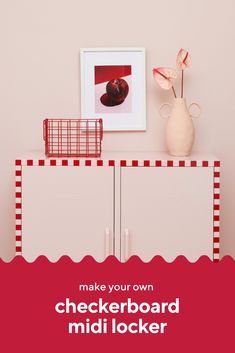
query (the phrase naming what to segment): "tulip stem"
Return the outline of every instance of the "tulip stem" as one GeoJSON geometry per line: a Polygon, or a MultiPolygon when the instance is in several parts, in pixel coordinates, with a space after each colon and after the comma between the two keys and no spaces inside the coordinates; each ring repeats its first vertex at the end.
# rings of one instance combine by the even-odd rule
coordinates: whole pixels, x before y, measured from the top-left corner
{"type": "Polygon", "coordinates": [[[184,79],[184,70],[182,70],[181,83],[181,98],[183,98],[183,93],[184,79]]]}
{"type": "Polygon", "coordinates": [[[175,90],[173,86],[172,85],[172,90],[175,98],[177,98],[175,90]]]}

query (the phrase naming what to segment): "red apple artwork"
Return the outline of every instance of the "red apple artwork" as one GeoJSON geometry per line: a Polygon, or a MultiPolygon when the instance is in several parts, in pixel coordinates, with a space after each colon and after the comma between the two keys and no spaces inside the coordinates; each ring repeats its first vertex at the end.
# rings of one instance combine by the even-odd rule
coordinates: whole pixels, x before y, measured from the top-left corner
{"type": "Polygon", "coordinates": [[[118,65],[112,66],[106,65],[108,66],[95,66],[95,107],[96,113],[131,113],[132,108],[131,103],[131,86],[132,82],[131,78],[131,65],[118,65]]]}
{"type": "Polygon", "coordinates": [[[127,82],[123,79],[122,78],[118,78],[112,80],[107,83],[106,88],[106,94],[102,95],[100,99],[102,104],[106,106],[114,106],[122,104],[127,96],[129,91],[129,87],[127,82]]]}

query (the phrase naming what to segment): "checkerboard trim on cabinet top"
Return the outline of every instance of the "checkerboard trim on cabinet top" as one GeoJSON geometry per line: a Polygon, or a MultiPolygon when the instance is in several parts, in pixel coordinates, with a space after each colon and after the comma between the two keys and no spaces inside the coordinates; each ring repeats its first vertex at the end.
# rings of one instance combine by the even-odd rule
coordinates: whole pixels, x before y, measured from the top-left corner
{"type": "Polygon", "coordinates": [[[138,159],[132,159],[128,160],[124,159],[119,160],[91,159],[69,159],[17,159],[15,162],[15,187],[16,191],[15,196],[15,207],[16,211],[15,216],[16,226],[15,224],[16,233],[15,231],[16,241],[16,255],[22,255],[22,181],[22,166],[34,167],[35,166],[41,167],[46,166],[57,167],[55,166],[66,167],[100,167],[104,166],[117,167],[165,167],[169,168],[176,167],[192,167],[190,168],[200,167],[204,168],[211,167],[213,168],[213,244],[213,258],[214,262],[219,262],[220,236],[220,161],[200,160],[177,159],[169,160],[138,159]]]}

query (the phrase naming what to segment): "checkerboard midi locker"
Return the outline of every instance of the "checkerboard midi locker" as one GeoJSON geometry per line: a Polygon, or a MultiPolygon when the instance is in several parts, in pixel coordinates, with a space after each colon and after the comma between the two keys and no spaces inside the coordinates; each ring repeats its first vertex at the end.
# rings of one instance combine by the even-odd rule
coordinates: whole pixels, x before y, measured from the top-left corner
{"type": "Polygon", "coordinates": [[[80,260],[86,255],[92,255],[97,261],[102,261],[109,255],[114,255],[123,262],[133,255],[138,255],[143,261],[149,261],[154,255],[161,255],[168,261],[173,261],[177,255],[184,255],[191,261],[195,261],[204,254],[214,261],[219,261],[220,221],[220,162],[212,156],[198,155],[182,159],[177,158],[171,159],[164,153],[140,154],[124,153],[117,155],[106,153],[102,159],[45,158],[41,155],[16,160],[16,255],[23,255],[29,262],[41,255],[45,255],[53,261],[66,254],[75,260],[80,260]]]}

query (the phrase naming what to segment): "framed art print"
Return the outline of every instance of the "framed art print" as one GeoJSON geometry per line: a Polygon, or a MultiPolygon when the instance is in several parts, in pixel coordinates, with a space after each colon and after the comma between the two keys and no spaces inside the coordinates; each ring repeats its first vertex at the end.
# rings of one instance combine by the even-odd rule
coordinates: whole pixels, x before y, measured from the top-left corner
{"type": "Polygon", "coordinates": [[[81,116],[84,118],[90,118],[99,117],[103,119],[104,131],[114,131],[137,130],[142,131],[146,130],[146,94],[145,71],[145,48],[98,48],[96,49],[88,48],[80,50],[81,76],[81,116]]]}

